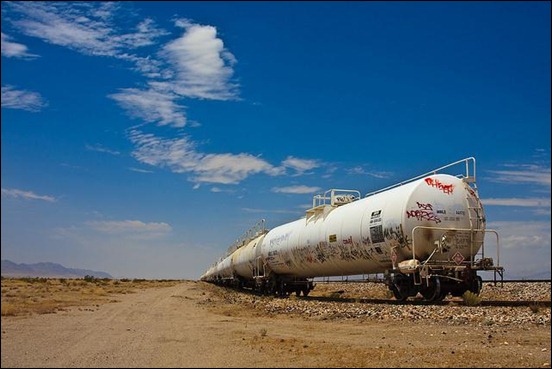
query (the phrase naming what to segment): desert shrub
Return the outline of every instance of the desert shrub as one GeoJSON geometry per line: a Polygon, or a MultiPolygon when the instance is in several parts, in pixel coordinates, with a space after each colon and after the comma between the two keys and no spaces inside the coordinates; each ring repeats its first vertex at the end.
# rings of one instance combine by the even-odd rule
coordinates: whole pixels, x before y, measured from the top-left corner
{"type": "Polygon", "coordinates": [[[84,281],[89,282],[95,282],[96,278],[92,275],[85,275],[84,277],[84,281]]]}
{"type": "Polygon", "coordinates": [[[25,282],[30,284],[41,283],[45,283],[49,280],[47,278],[39,277],[24,277],[20,279],[25,282]]]}
{"type": "Polygon", "coordinates": [[[462,295],[463,300],[465,305],[470,306],[476,306],[480,304],[481,302],[481,298],[476,294],[468,290],[462,295]]]}

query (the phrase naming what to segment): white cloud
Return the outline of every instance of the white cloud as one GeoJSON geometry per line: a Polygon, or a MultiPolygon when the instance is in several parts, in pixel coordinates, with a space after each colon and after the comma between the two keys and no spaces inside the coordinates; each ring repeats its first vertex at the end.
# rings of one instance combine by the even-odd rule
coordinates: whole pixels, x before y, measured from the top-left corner
{"type": "Polygon", "coordinates": [[[551,187],[551,168],[533,164],[522,164],[517,166],[507,165],[511,167],[516,167],[512,170],[505,170],[489,171],[489,172],[497,175],[490,180],[497,182],[515,184],[533,184],[551,187]]]}
{"type": "MultiPolygon", "coordinates": [[[[487,229],[497,230],[499,235],[500,251],[500,264],[505,267],[505,279],[530,278],[550,278],[551,236],[551,226],[549,222],[533,221],[499,221],[487,223],[487,229]]],[[[494,257],[496,264],[495,249],[496,242],[494,236],[487,236],[485,243],[486,256],[494,257]]]]}
{"type": "Polygon", "coordinates": [[[48,105],[39,93],[23,90],[17,90],[10,86],[2,86],[1,91],[1,104],[2,108],[19,109],[34,112],[38,112],[44,107],[48,105]]]}
{"type": "MultiPolygon", "coordinates": [[[[115,20],[122,5],[115,3],[38,2],[34,3],[15,2],[8,5],[10,20],[17,30],[29,36],[37,37],[49,43],[66,47],[87,55],[108,56],[131,62],[147,79],[147,89],[124,88],[108,96],[115,101],[133,117],[162,126],[181,128],[187,125],[185,107],[177,101],[182,98],[225,100],[239,100],[239,86],[234,79],[234,66],[237,61],[233,54],[226,48],[215,27],[197,24],[185,19],[176,20],[175,25],[184,29],[183,35],[163,45],[156,57],[138,55],[132,50],[153,44],[167,32],[158,28],[150,18],[141,21],[132,31],[122,29],[115,20]]],[[[247,153],[204,153],[197,151],[195,143],[188,137],[164,139],[134,131],[129,136],[131,141],[136,147],[132,154],[135,159],[142,163],[167,168],[176,173],[188,173],[195,184],[206,183],[236,184],[251,175],[262,173],[270,175],[284,174],[286,168],[291,168],[298,176],[321,165],[317,161],[289,157],[276,167],[257,156],[247,153]]],[[[108,152],[105,148],[87,147],[92,150],[108,152]]]]}
{"type": "Polygon", "coordinates": [[[217,37],[217,29],[212,26],[206,26],[195,24],[185,20],[177,20],[176,25],[186,28],[184,34],[179,38],[170,42],[164,46],[161,54],[171,62],[176,72],[174,83],[174,92],[182,96],[193,98],[221,100],[229,100],[236,99],[238,95],[238,85],[231,80],[234,72],[232,67],[236,62],[235,57],[225,48],[222,40],[217,37]]]}
{"type": "Polygon", "coordinates": [[[120,155],[120,152],[115,150],[113,150],[106,148],[101,145],[98,144],[93,146],[88,144],[85,146],[87,150],[93,151],[110,154],[113,155],[120,155]]]}
{"type": "Polygon", "coordinates": [[[320,163],[316,160],[306,159],[302,159],[296,158],[292,156],[289,156],[281,163],[283,167],[287,167],[295,170],[297,175],[303,174],[307,171],[316,168],[320,166],[320,163]]]}
{"type": "Polygon", "coordinates": [[[96,55],[118,57],[125,54],[124,50],[137,48],[153,44],[155,39],[166,34],[164,30],[158,29],[151,19],[146,19],[139,23],[134,31],[125,33],[117,28],[114,18],[120,4],[112,3],[104,3],[52,2],[16,2],[8,3],[9,9],[17,15],[17,19],[12,19],[12,24],[26,35],[39,38],[49,43],[70,48],[87,55],[96,55]]]}
{"type": "Polygon", "coordinates": [[[88,226],[102,233],[115,234],[127,234],[131,235],[137,233],[143,234],[146,233],[152,235],[164,235],[172,230],[171,226],[166,223],[154,223],[156,222],[147,223],[137,220],[123,220],[121,221],[93,221],[85,222],[88,226]]]}
{"type": "MultiPolygon", "coordinates": [[[[547,274],[550,279],[551,233],[551,226],[549,222],[531,221],[498,221],[488,223],[486,228],[497,230],[499,235],[500,249],[500,263],[505,266],[506,276],[511,275],[515,276],[528,277],[539,274],[547,274]]],[[[488,242],[486,237],[486,248],[488,243],[492,245],[492,242],[488,242]]]]}
{"type": "Polygon", "coordinates": [[[135,172],[142,173],[153,173],[153,171],[142,169],[131,167],[128,168],[128,169],[135,172]]]}
{"type": "Polygon", "coordinates": [[[363,175],[368,175],[377,178],[389,178],[392,174],[391,172],[387,172],[369,171],[360,166],[357,166],[346,170],[348,174],[363,175]]]}
{"type": "Polygon", "coordinates": [[[161,92],[153,89],[145,90],[140,90],[133,88],[120,89],[122,91],[108,96],[113,99],[133,117],[140,118],[149,123],[156,123],[160,126],[169,125],[175,127],[184,127],[186,124],[186,117],[184,111],[184,107],[175,103],[176,96],[169,92],[161,92]]]}
{"type": "Polygon", "coordinates": [[[232,189],[215,187],[212,187],[210,190],[211,192],[216,193],[236,193],[236,191],[232,189]]]}
{"type": "Polygon", "coordinates": [[[488,198],[481,200],[484,205],[507,206],[534,207],[551,207],[551,202],[550,198],[488,198]]]}
{"type": "Polygon", "coordinates": [[[1,55],[6,57],[10,57],[26,59],[32,59],[38,57],[38,55],[28,53],[28,47],[22,44],[9,41],[12,38],[2,32],[1,35],[1,55]]]}
{"type": "Polygon", "coordinates": [[[321,190],[321,188],[320,187],[316,187],[301,185],[296,185],[294,186],[280,187],[276,187],[272,188],[272,192],[280,193],[301,194],[311,194],[316,193],[316,192],[321,190]]]}
{"type": "MultiPolygon", "coordinates": [[[[184,127],[187,123],[185,108],[176,101],[182,98],[192,98],[222,100],[238,99],[238,85],[232,82],[233,70],[232,66],[236,61],[234,56],[225,48],[222,40],[217,37],[216,27],[199,25],[179,19],[177,25],[184,27],[185,31],[183,35],[162,47],[159,55],[167,60],[170,64],[170,68],[162,68],[163,62],[149,57],[145,58],[127,54],[118,56],[134,63],[139,71],[149,78],[147,91],[134,88],[127,88],[108,96],[113,99],[133,117],[140,118],[149,123],[156,123],[160,126],[168,125],[179,128],[184,127]]],[[[143,23],[144,27],[150,23],[143,23]]]]}
{"type": "Polygon", "coordinates": [[[197,151],[195,143],[186,137],[170,139],[164,139],[134,130],[128,135],[137,148],[132,154],[134,158],[143,163],[160,167],[166,167],[176,173],[190,173],[192,182],[204,183],[236,184],[251,175],[261,173],[272,175],[278,175],[283,174],[282,169],[275,167],[266,161],[250,154],[245,153],[235,154],[226,153],[218,154],[205,154],[197,151]]]}
{"type": "Polygon", "coordinates": [[[22,198],[26,200],[40,200],[50,202],[55,202],[56,200],[54,197],[46,195],[38,195],[33,192],[29,191],[25,191],[16,189],[8,189],[2,188],[1,190],[2,196],[18,198],[22,198]]]}
{"type": "Polygon", "coordinates": [[[196,175],[191,179],[196,182],[205,182],[227,184],[236,184],[251,175],[259,173],[263,173],[271,175],[275,175],[279,174],[279,170],[264,160],[250,154],[243,153],[237,154],[210,154],[203,156],[194,171],[196,175]]]}
{"type": "Polygon", "coordinates": [[[202,156],[195,151],[195,143],[186,137],[170,139],[159,138],[152,134],[147,134],[136,130],[132,130],[129,135],[130,141],[136,145],[136,148],[131,155],[139,162],[159,167],[167,167],[173,171],[179,173],[190,172],[194,170],[202,156]]]}
{"type": "MultiPolygon", "coordinates": [[[[267,209],[247,208],[242,208],[243,211],[249,213],[262,213],[283,214],[297,214],[297,215],[302,212],[303,212],[303,210],[299,211],[291,210],[285,210],[271,209],[273,210],[267,209]]],[[[308,208],[311,206],[308,206],[304,208],[308,208]]]]}

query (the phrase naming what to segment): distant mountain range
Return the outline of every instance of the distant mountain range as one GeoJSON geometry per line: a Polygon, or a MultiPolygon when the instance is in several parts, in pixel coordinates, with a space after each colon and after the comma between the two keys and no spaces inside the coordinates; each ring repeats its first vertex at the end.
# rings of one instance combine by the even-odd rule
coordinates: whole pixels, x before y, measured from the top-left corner
{"type": "Polygon", "coordinates": [[[81,278],[87,275],[99,278],[113,278],[111,275],[105,272],[82,269],[67,268],[59,264],[47,262],[31,264],[19,264],[6,260],[1,260],[1,275],[4,277],[36,277],[59,278],[81,278]]]}

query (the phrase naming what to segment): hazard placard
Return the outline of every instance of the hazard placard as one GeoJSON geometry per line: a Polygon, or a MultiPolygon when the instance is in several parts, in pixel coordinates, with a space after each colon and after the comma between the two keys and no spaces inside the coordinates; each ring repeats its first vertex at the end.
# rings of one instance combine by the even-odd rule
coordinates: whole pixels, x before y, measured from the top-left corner
{"type": "Polygon", "coordinates": [[[457,252],[453,255],[452,260],[458,265],[459,265],[463,262],[465,258],[464,257],[460,252],[457,252]]]}

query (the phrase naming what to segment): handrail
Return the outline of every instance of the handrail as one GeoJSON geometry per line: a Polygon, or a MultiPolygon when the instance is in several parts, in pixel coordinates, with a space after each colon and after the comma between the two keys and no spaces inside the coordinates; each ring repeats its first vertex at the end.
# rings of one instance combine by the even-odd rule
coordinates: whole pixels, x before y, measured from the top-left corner
{"type": "MultiPolygon", "coordinates": [[[[494,233],[496,237],[496,250],[497,266],[500,266],[500,253],[499,236],[497,231],[492,229],[477,229],[455,228],[436,227],[426,226],[415,226],[412,230],[412,258],[416,260],[415,237],[415,232],[420,229],[438,230],[449,231],[472,232],[494,233]]],[[[470,245],[471,261],[470,267],[475,264],[475,256],[472,243],[472,245],[470,245]]],[[[485,259],[484,241],[481,245],[481,257],[485,259]]]]}
{"type": "Polygon", "coordinates": [[[265,223],[265,219],[260,219],[257,223],[248,230],[241,235],[237,240],[233,242],[227,250],[226,256],[227,256],[236,250],[244,245],[249,240],[261,234],[266,232],[265,223]]]}
{"type": "Polygon", "coordinates": [[[360,197],[360,191],[355,190],[337,189],[331,189],[326,191],[322,194],[318,194],[313,196],[313,208],[322,205],[327,205],[328,199],[331,206],[337,206],[341,205],[358,200],[360,197]]]}
{"type": "Polygon", "coordinates": [[[455,176],[459,177],[461,176],[466,179],[470,182],[475,182],[476,176],[476,161],[474,157],[468,157],[446,165],[415,177],[398,183],[373,192],[367,193],[364,197],[368,197],[387,190],[412,182],[421,178],[429,175],[433,175],[442,170],[456,165],[460,163],[465,162],[466,166],[466,174],[465,176],[461,174],[455,176]],[[472,170],[473,175],[470,176],[470,167],[469,162],[473,161],[472,170]]]}

